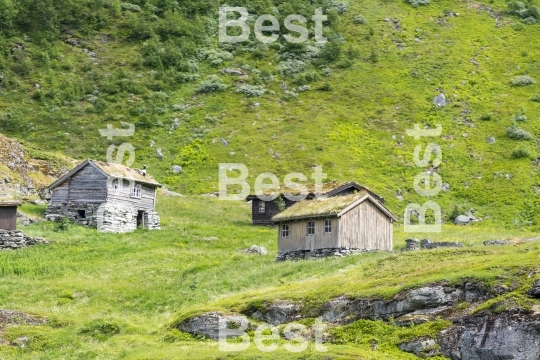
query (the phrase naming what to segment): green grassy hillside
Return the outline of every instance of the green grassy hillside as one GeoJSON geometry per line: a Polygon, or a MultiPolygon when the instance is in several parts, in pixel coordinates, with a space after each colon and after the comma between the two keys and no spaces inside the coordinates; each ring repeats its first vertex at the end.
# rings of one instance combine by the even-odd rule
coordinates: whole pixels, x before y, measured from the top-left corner
{"type": "Polygon", "coordinates": [[[1,1],[2,13],[0,71],[0,131],[11,137],[22,138],[44,150],[61,152],[79,159],[90,157],[104,160],[108,145],[128,142],[136,148],[136,166],[149,165],[150,172],[170,188],[183,193],[200,193],[218,190],[218,163],[232,162],[248,165],[250,186],[261,172],[274,172],[282,179],[287,172],[302,172],[309,176],[313,166],[322,165],[330,180],[360,181],[386,198],[391,209],[401,215],[407,203],[426,201],[413,191],[413,178],[422,170],[413,163],[413,150],[418,143],[434,142],[442,147],[443,160],[438,172],[451,189],[432,198],[442,206],[447,221],[456,206],[460,212],[473,207],[485,222],[508,228],[536,228],[540,225],[536,158],[538,150],[540,84],[530,84],[524,76],[540,81],[539,50],[534,44],[540,33],[534,2],[507,7],[506,1],[433,1],[428,5],[415,7],[405,0],[367,1],[231,1],[228,6],[246,6],[252,14],[274,13],[282,20],[287,14],[300,13],[309,18],[319,6],[330,16],[324,31],[330,42],[323,46],[312,41],[294,46],[282,40],[266,46],[252,38],[246,44],[217,46],[218,1],[196,1],[134,0],[132,4],[114,0],[92,1],[1,1]],[[443,125],[442,136],[418,142],[404,134],[416,123],[426,126],[443,125]],[[128,138],[117,138],[110,142],[98,134],[108,123],[120,128],[122,122],[136,124],[136,133],[128,138]],[[248,76],[241,79],[220,72],[221,68],[242,68],[248,76]],[[506,131],[514,123],[523,130],[522,140],[512,139],[506,131]],[[446,107],[436,107],[431,100],[442,91],[449,101],[446,107]],[[183,173],[174,176],[171,165],[183,165],[183,173]],[[405,201],[395,199],[397,189],[403,190],[405,201]],[[156,157],[156,149],[162,148],[163,160],[156,157]],[[493,145],[485,141],[490,135],[497,140],[493,145]],[[227,140],[228,146],[221,145],[220,137],[227,140]]]}
{"type": "MultiPolygon", "coordinates": [[[[480,306],[510,307],[530,307],[539,303],[522,295],[535,279],[540,249],[536,242],[518,242],[509,246],[485,247],[480,242],[494,238],[519,239],[531,234],[478,225],[465,228],[448,227],[434,240],[462,240],[466,246],[459,249],[444,249],[411,253],[374,253],[309,261],[275,263],[274,259],[277,253],[276,229],[250,226],[250,210],[247,205],[197,197],[175,198],[160,197],[158,209],[163,218],[163,231],[140,231],[131,234],[109,235],[75,226],[63,232],[54,232],[55,223],[41,223],[25,228],[25,233],[50,238],[52,243],[21,250],[0,252],[0,309],[17,310],[48,318],[47,326],[18,325],[0,329],[0,337],[9,343],[20,344],[19,338],[26,336],[25,347],[0,345],[0,359],[169,359],[188,358],[193,359],[226,358],[227,354],[218,353],[216,342],[198,339],[172,328],[180,319],[209,310],[235,312],[266,300],[294,299],[316,310],[322,303],[339,295],[391,297],[401,290],[444,279],[454,283],[470,278],[485,282],[487,286],[504,285],[517,289],[480,306]],[[268,247],[269,256],[247,255],[240,251],[254,244],[268,247]],[[428,269],[417,264],[431,264],[428,269]]],[[[329,352],[321,355],[312,349],[296,358],[324,359],[357,358],[382,359],[414,359],[414,356],[399,351],[396,344],[422,335],[435,334],[450,323],[440,320],[413,327],[397,327],[388,323],[361,320],[350,325],[332,329],[335,340],[328,344],[329,352]],[[379,349],[374,353],[370,347],[370,339],[379,339],[379,349]]],[[[282,348],[276,353],[263,354],[252,346],[248,352],[230,355],[235,359],[291,359],[291,355],[282,348]]],[[[396,229],[395,250],[403,248],[405,235],[396,229]]],[[[27,205],[24,210],[36,213],[40,208],[27,205]]]]}

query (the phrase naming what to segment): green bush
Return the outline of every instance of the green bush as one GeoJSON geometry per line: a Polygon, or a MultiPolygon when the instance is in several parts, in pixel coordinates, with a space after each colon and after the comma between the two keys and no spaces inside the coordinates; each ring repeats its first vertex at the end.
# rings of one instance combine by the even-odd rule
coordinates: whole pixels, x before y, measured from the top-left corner
{"type": "Polygon", "coordinates": [[[207,79],[201,83],[199,89],[198,87],[197,93],[212,93],[220,91],[225,91],[228,87],[227,85],[221,82],[218,76],[214,75],[210,75],[207,79]]]}
{"type": "Polygon", "coordinates": [[[515,125],[511,125],[513,126],[508,127],[506,131],[507,135],[511,138],[515,140],[529,140],[533,139],[533,135],[529,132],[526,131],[515,125]]]}
{"type": "Polygon", "coordinates": [[[513,78],[512,78],[511,82],[512,86],[524,86],[536,84],[536,80],[530,76],[528,75],[524,75],[522,76],[517,76],[513,78]]]}
{"type": "Polygon", "coordinates": [[[531,98],[531,101],[540,103],[540,94],[537,94],[535,95],[531,98]]]}
{"type": "Polygon", "coordinates": [[[299,60],[287,60],[279,63],[277,68],[279,73],[281,77],[287,77],[295,75],[305,70],[306,66],[306,62],[299,60]]]}
{"type": "Polygon", "coordinates": [[[518,159],[525,158],[530,158],[530,159],[534,158],[534,154],[532,152],[528,147],[524,146],[519,146],[515,148],[512,153],[512,158],[518,159]]]}
{"type": "Polygon", "coordinates": [[[259,97],[263,96],[266,92],[266,89],[262,86],[244,84],[244,85],[240,86],[236,91],[237,93],[241,93],[247,96],[248,97],[259,97]]]}
{"type": "Polygon", "coordinates": [[[367,22],[367,21],[363,15],[358,14],[353,17],[353,23],[356,24],[366,24],[367,22]]]}
{"type": "Polygon", "coordinates": [[[142,8],[139,6],[131,3],[125,2],[121,4],[121,9],[124,10],[134,12],[141,12],[142,8]]]}

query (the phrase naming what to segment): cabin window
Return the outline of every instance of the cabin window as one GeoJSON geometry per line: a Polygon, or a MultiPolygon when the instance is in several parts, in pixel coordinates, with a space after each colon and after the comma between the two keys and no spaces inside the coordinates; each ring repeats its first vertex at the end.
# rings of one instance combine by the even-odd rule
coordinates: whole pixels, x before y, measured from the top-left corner
{"type": "Polygon", "coordinates": [[[80,210],[76,211],[78,212],[78,218],[81,219],[85,219],[86,217],[86,211],[84,210],[80,210]]]}
{"type": "Polygon", "coordinates": [[[315,233],[315,223],[313,221],[309,221],[307,224],[307,235],[310,236],[314,235],[315,233]]]}
{"type": "Polygon", "coordinates": [[[136,185],[132,188],[131,193],[131,197],[137,198],[141,198],[142,196],[142,189],[141,185],[136,185]]]}
{"type": "Polygon", "coordinates": [[[331,220],[325,220],[324,228],[325,232],[325,234],[328,234],[332,232],[332,224],[331,220]]]}
{"type": "Polygon", "coordinates": [[[265,213],[265,202],[261,200],[260,202],[259,200],[259,213],[265,213]]]}
{"type": "Polygon", "coordinates": [[[117,195],[119,191],[119,181],[120,180],[116,179],[114,181],[113,179],[112,186],[113,190],[113,194],[117,195]]]}
{"type": "Polygon", "coordinates": [[[287,224],[283,224],[282,227],[282,237],[284,238],[288,238],[289,236],[289,225],[287,224]]]}

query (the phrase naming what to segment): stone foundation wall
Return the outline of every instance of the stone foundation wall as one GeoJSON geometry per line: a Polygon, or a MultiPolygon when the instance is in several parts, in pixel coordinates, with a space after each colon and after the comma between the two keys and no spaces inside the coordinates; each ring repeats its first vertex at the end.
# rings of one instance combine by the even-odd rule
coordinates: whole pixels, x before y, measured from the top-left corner
{"type": "MultiPolygon", "coordinates": [[[[47,208],[45,216],[48,220],[56,221],[64,217],[79,225],[95,227],[98,231],[105,232],[123,233],[135,231],[137,227],[137,220],[138,210],[133,207],[120,206],[115,204],[107,203],[98,204],[92,203],[74,203],[70,204],[50,204],[47,208]],[[85,211],[85,218],[81,217],[79,211],[85,211]]],[[[144,218],[144,228],[155,230],[160,230],[160,218],[157,212],[150,211],[145,213],[144,218]]]]}
{"type": "Polygon", "coordinates": [[[79,225],[95,227],[97,226],[96,217],[99,208],[101,204],[91,203],[72,203],[68,204],[49,204],[46,209],[45,216],[47,220],[56,221],[64,217],[79,225]],[[85,216],[84,218],[80,216],[79,211],[85,211],[85,216]]]}
{"type": "Polygon", "coordinates": [[[22,248],[42,243],[46,244],[49,242],[39,237],[34,238],[24,235],[22,231],[18,230],[9,231],[0,229],[0,251],[5,250],[22,248]]]}
{"type": "Polygon", "coordinates": [[[323,249],[318,249],[311,251],[307,250],[303,250],[280,253],[279,252],[276,258],[276,261],[299,260],[303,260],[313,258],[320,258],[334,256],[342,257],[347,255],[356,254],[367,252],[380,251],[373,249],[360,249],[338,248],[325,248],[323,249]]]}

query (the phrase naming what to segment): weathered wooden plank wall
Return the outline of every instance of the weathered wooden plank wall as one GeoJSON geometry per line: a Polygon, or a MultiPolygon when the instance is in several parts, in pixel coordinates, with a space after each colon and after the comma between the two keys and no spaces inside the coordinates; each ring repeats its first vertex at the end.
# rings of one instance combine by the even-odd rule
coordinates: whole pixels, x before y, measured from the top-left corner
{"type": "Polygon", "coordinates": [[[324,233],[324,219],[306,220],[292,222],[288,222],[289,228],[289,238],[282,238],[282,228],[280,223],[279,229],[278,246],[278,252],[285,252],[303,250],[311,250],[329,248],[337,248],[340,224],[338,218],[331,218],[332,224],[332,231],[329,235],[324,233]],[[307,225],[308,221],[315,221],[315,234],[310,236],[307,235],[307,225]]]}
{"type": "Polygon", "coordinates": [[[107,198],[107,189],[106,185],[107,181],[107,176],[106,176],[93,166],[87,165],[73,176],[69,181],[68,202],[95,203],[105,202],[107,198]]]}
{"type": "Polygon", "coordinates": [[[369,249],[392,250],[393,244],[393,226],[391,220],[372,203],[369,201],[364,201],[363,203],[352,209],[341,217],[340,224],[340,247],[356,249],[369,249]]]}
{"type": "Polygon", "coordinates": [[[3,230],[16,230],[17,211],[17,207],[15,206],[3,206],[5,207],[0,206],[0,229],[3,230]]]}

